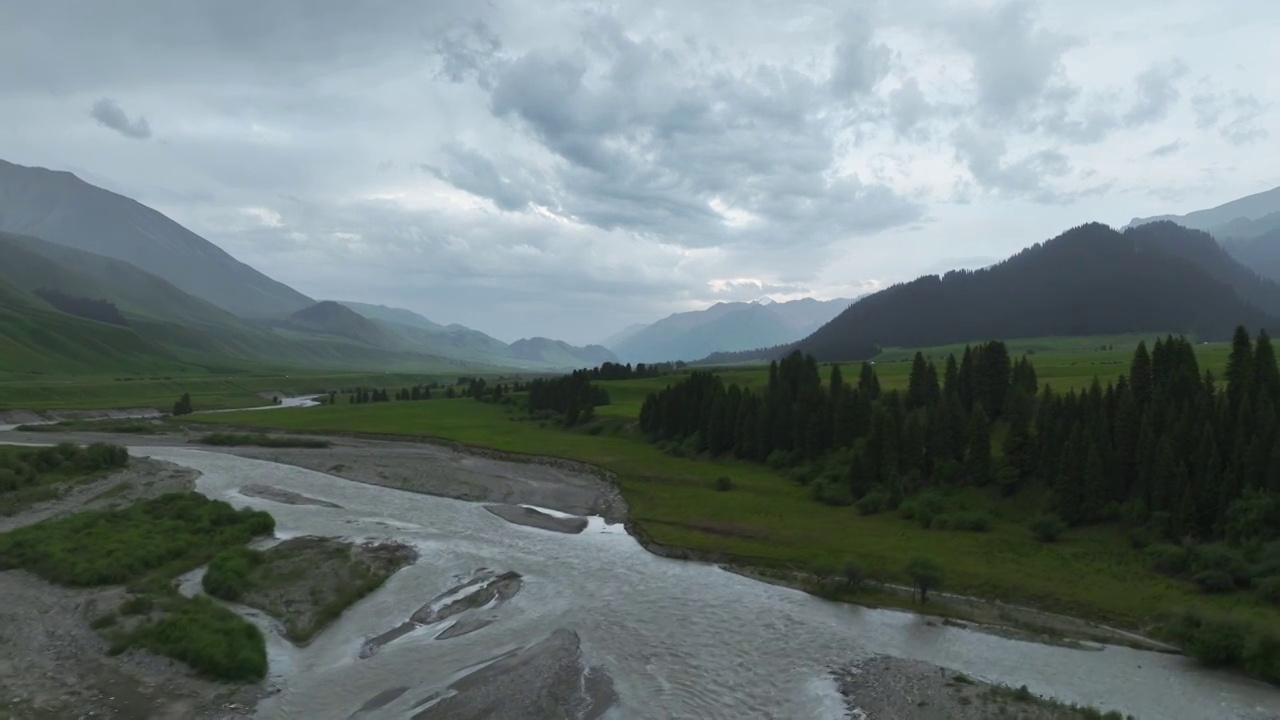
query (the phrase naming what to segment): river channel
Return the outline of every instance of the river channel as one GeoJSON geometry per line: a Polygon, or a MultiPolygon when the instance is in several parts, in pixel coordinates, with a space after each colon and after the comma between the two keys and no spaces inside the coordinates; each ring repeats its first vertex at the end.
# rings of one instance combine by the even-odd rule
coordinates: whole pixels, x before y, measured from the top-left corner
{"type": "Polygon", "coordinates": [[[872,652],[922,660],[993,682],[1026,687],[1038,694],[1160,720],[1191,720],[1280,717],[1280,693],[1270,686],[1200,668],[1187,658],[1116,647],[1078,650],[1020,641],[935,624],[913,614],[827,602],[790,589],[754,581],[707,564],[666,559],[648,553],[619,526],[594,518],[584,534],[570,535],[510,524],[476,504],[363,484],[296,467],[217,453],[170,447],[136,448],[131,452],[199,469],[198,490],[210,497],[271,512],[277,520],[277,536],[317,535],[406,542],[417,547],[422,557],[350,610],[306,648],[298,648],[269,633],[272,694],[259,705],[259,718],[346,718],[382,691],[409,688],[377,713],[376,717],[411,717],[413,706],[470,670],[510,651],[530,646],[560,627],[578,632],[587,663],[603,667],[612,677],[619,700],[607,718],[848,718],[828,671],[872,652]],[[412,633],[365,659],[360,657],[364,641],[401,623],[420,606],[481,568],[524,575],[523,590],[495,611],[497,622],[477,632],[447,640],[434,640],[435,631],[412,633]],[[248,483],[267,485],[334,503],[341,508],[286,505],[238,493],[248,483]]]}

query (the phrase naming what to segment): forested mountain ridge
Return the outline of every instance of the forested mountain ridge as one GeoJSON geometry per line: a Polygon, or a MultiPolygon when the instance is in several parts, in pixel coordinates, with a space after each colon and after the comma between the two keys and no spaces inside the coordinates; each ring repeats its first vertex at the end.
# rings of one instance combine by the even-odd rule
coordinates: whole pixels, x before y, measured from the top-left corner
{"type": "Polygon", "coordinates": [[[0,160],[0,230],[24,235],[125,261],[183,288],[187,292],[242,317],[282,316],[313,304],[311,299],[241,262],[223,250],[160,213],[129,198],[89,184],[71,173],[18,165],[0,160]]]}
{"type": "Polygon", "coordinates": [[[1280,308],[1280,291],[1223,255],[1210,236],[1163,223],[1122,232],[1094,222],[1074,228],[1053,239],[1028,248],[999,263],[983,269],[925,276],[862,298],[822,328],[791,346],[744,355],[718,355],[708,359],[722,361],[777,357],[793,348],[823,360],[854,360],[874,357],[882,347],[923,347],[992,338],[1089,335],[1137,332],[1178,332],[1206,339],[1225,339],[1239,323],[1252,327],[1276,327],[1275,317],[1250,300],[1273,302],[1280,308]],[[1240,291],[1224,278],[1248,285],[1240,291]]]}
{"type": "Polygon", "coordinates": [[[1169,215],[1150,218],[1136,218],[1129,224],[1130,228],[1161,221],[1171,221],[1186,227],[1205,231],[1214,236],[1231,256],[1263,277],[1280,282],[1280,187],[1210,208],[1181,215],[1169,215]]]}

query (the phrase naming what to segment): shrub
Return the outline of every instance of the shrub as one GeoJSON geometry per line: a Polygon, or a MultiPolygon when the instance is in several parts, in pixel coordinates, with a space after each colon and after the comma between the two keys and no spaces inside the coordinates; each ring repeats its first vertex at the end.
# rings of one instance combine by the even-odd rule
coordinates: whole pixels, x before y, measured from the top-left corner
{"type": "Polygon", "coordinates": [[[1246,671],[1254,676],[1272,683],[1280,683],[1280,638],[1268,634],[1256,633],[1247,643],[1243,656],[1243,665],[1246,671]]]}
{"type": "Polygon", "coordinates": [[[933,529],[975,532],[985,532],[991,529],[992,521],[989,515],[978,512],[962,512],[950,514],[941,514],[933,517],[929,527],[933,529]]]}
{"type": "Polygon", "coordinates": [[[139,646],[185,663],[201,674],[214,679],[230,681],[258,681],[265,676],[267,668],[266,648],[262,634],[253,624],[204,596],[198,596],[192,599],[173,600],[165,615],[158,620],[141,625],[113,648],[118,651],[133,646],[139,646]]]}
{"type": "Polygon", "coordinates": [[[883,511],[887,508],[890,499],[887,493],[880,491],[874,491],[864,496],[854,504],[860,515],[872,515],[877,514],[883,511]]]}
{"type": "Polygon", "coordinates": [[[1145,551],[1152,568],[1157,572],[1168,575],[1177,576],[1185,574],[1190,566],[1190,549],[1181,546],[1166,544],[1158,544],[1150,547],[1145,551]]]}
{"type": "Polygon", "coordinates": [[[797,453],[775,449],[766,458],[765,463],[770,469],[779,470],[794,466],[798,457],[797,453]]]}
{"type": "Polygon", "coordinates": [[[155,603],[152,597],[148,595],[135,595],[121,605],[118,612],[123,615],[129,616],[142,615],[150,612],[154,608],[155,603]]]}
{"type": "Polygon", "coordinates": [[[1216,571],[1226,575],[1232,584],[1246,584],[1251,576],[1250,569],[1243,556],[1239,551],[1221,544],[1198,546],[1191,551],[1190,571],[1198,574],[1207,571],[1216,571]]]}
{"type": "Polygon", "coordinates": [[[1056,515],[1051,513],[1042,515],[1032,520],[1028,527],[1035,538],[1041,542],[1048,543],[1057,542],[1066,529],[1065,523],[1056,515]]]}
{"type": "Polygon", "coordinates": [[[266,512],[235,509],[225,502],[210,500],[194,492],[168,494],[118,510],[91,511],[45,521],[0,535],[0,570],[24,568],[50,581],[73,586],[92,586],[135,582],[154,572],[173,575],[198,567],[225,548],[244,544],[254,537],[272,532],[275,520],[266,512]]]}
{"type": "Polygon", "coordinates": [[[210,595],[229,601],[237,601],[250,587],[250,574],[254,568],[262,563],[263,557],[262,552],[245,547],[235,547],[224,551],[215,556],[210,563],[202,580],[203,589],[210,595]]]}
{"type": "Polygon", "coordinates": [[[1272,576],[1259,580],[1256,584],[1256,591],[1259,598],[1273,605],[1280,605],[1280,576],[1272,576]]]}
{"type": "Polygon", "coordinates": [[[1221,570],[1211,569],[1199,572],[1191,578],[1204,593],[1224,593],[1231,592],[1234,588],[1235,583],[1229,574],[1221,570]]]}
{"type": "Polygon", "coordinates": [[[822,478],[810,484],[810,494],[813,499],[828,505],[839,506],[848,506],[854,503],[853,495],[847,483],[840,481],[834,481],[828,478],[822,478]]]}
{"type": "Polygon", "coordinates": [[[921,603],[927,602],[927,594],[929,590],[941,587],[944,579],[944,570],[935,560],[925,557],[915,557],[907,565],[905,569],[913,584],[913,597],[918,593],[921,603]]]}
{"type": "Polygon", "coordinates": [[[727,476],[720,476],[715,481],[714,486],[717,491],[724,492],[733,490],[734,484],[731,478],[727,476]]]}
{"type": "Polygon", "coordinates": [[[1195,611],[1185,611],[1171,624],[1170,634],[1184,649],[1187,653],[1209,667],[1237,665],[1243,660],[1246,639],[1249,633],[1245,626],[1235,621],[1208,618],[1195,611]]]}
{"type": "Polygon", "coordinates": [[[845,589],[849,592],[857,593],[861,587],[866,580],[866,571],[860,564],[854,561],[850,561],[844,566],[845,589]]]}
{"type": "Polygon", "coordinates": [[[94,618],[90,623],[91,629],[99,630],[115,626],[119,619],[116,613],[112,612],[94,618]]]}
{"type": "Polygon", "coordinates": [[[923,493],[902,503],[899,507],[899,514],[905,519],[914,519],[922,528],[929,528],[934,517],[942,513],[944,506],[943,500],[939,495],[932,493],[923,493]]]}
{"type": "Polygon", "coordinates": [[[15,472],[8,468],[0,468],[0,492],[7,492],[18,489],[21,483],[21,477],[15,472]]]}
{"type": "Polygon", "coordinates": [[[331,446],[330,441],[314,438],[309,438],[269,435],[261,433],[211,433],[200,438],[197,442],[204,445],[228,447],[241,446],[255,446],[273,448],[327,448],[331,446]]]}

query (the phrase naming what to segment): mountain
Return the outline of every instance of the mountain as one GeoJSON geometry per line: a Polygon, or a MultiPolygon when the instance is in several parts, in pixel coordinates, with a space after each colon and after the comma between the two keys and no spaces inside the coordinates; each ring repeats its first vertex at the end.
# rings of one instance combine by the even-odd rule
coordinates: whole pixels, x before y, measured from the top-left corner
{"type": "Polygon", "coordinates": [[[636,334],[648,327],[648,323],[634,323],[600,341],[598,344],[610,348],[615,347],[619,345],[636,334]]]}
{"type": "Polygon", "coordinates": [[[81,296],[107,299],[126,313],[144,318],[193,324],[220,324],[249,326],[237,316],[186,293],[169,283],[126,262],[25,236],[0,232],[0,275],[17,287],[30,291],[46,288],[81,296]]]}
{"type": "Polygon", "coordinates": [[[1134,219],[1129,228],[1163,220],[1170,220],[1186,227],[1205,231],[1216,237],[1229,254],[1248,268],[1273,281],[1280,281],[1280,187],[1230,202],[1216,207],[1179,216],[1161,216],[1156,218],[1134,219]]]}
{"type": "MultiPolygon", "coordinates": [[[[865,297],[811,335],[791,346],[756,352],[755,357],[774,357],[795,348],[824,360],[853,360],[871,358],[883,347],[920,347],[990,339],[1156,332],[1188,333],[1203,339],[1227,338],[1236,326],[1279,328],[1276,317],[1244,299],[1225,277],[1242,277],[1249,272],[1224,255],[1210,236],[1165,223],[1120,232],[1096,223],[1075,228],[1049,241],[1032,246],[998,264],[979,270],[925,276],[865,297]]],[[[1275,286],[1255,278],[1257,295],[1274,295],[1275,286]]],[[[712,361],[745,360],[748,354],[707,358],[712,361]]]]}
{"type": "Polygon", "coordinates": [[[37,237],[43,240],[121,260],[168,281],[188,293],[241,317],[264,317],[283,316],[314,304],[313,300],[255,270],[160,213],[133,200],[92,185],[70,173],[23,166],[0,160],[0,231],[37,237]]]}
{"type": "Polygon", "coordinates": [[[1165,220],[1174,222],[1185,227],[1213,232],[1242,219],[1254,220],[1280,212],[1280,187],[1242,198],[1208,209],[1192,212],[1185,215],[1167,215],[1148,218],[1134,218],[1125,229],[1129,229],[1143,224],[1165,220]]]}
{"type": "Polygon", "coordinates": [[[444,330],[444,326],[438,324],[419,314],[406,309],[373,304],[345,301],[337,301],[368,319],[380,322],[396,324],[434,332],[444,330]]]}
{"type": "Polygon", "coordinates": [[[622,359],[629,362],[654,362],[698,359],[715,352],[738,351],[794,342],[822,325],[848,306],[851,301],[846,299],[823,301],[808,298],[784,303],[742,302],[718,303],[704,310],[673,314],[642,329],[625,335],[609,347],[622,359]]]}
{"type": "Polygon", "coordinates": [[[509,352],[512,358],[542,363],[558,367],[595,367],[605,362],[617,362],[618,358],[608,349],[599,345],[589,345],[585,347],[576,347],[564,342],[541,337],[516,340],[509,347],[509,352]]]}
{"type": "Polygon", "coordinates": [[[288,319],[279,326],[291,329],[330,335],[360,342],[374,347],[389,348],[395,346],[390,336],[372,321],[344,305],[334,301],[323,301],[294,312],[288,319]]]}

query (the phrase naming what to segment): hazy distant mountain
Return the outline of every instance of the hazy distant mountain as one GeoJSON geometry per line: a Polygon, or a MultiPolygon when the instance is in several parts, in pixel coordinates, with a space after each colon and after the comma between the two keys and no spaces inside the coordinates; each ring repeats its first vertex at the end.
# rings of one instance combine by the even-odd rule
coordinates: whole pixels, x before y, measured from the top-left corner
{"type": "Polygon", "coordinates": [[[394,346],[392,339],[377,324],[342,304],[332,301],[322,301],[292,314],[283,325],[291,329],[301,329],[306,331],[338,336],[377,347],[389,348],[394,346]]]}
{"type": "Polygon", "coordinates": [[[649,326],[647,323],[634,323],[600,341],[598,344],[610,348],[615,347],[649,326]]]}
{"type": "Polygon", "coordinates": [[[1238,324],[1251,328],[1278,327],[1276,314],[1266,312],[1241,295],[1275,299],[1278,287],[1251,274],[1223,252],[1209,235],[1164,222],[1119,232],[1098,223],[1080,226],[985,269],[924,276],[863,298],[813,334],[792,345],[753,353],[724,354],[707,358],[713,362],[770,358],[798,348],[823,360],[855,360],[873,357],[883,347],[920,347],[995,339],[1116,334],[1131,332],[1186,333],[1205,339],[1226,339],[1238,324]]]}
{"type": "Polygon", "coordinates": [[[822,301],[808,298],[784,303],[744,302],[718,303],[704,310],[673,314],[639,330],[625,335],[609,347],[626,362],[656,362],[678,360],[695,360],[716,352],[745,350],[793,342],[825,323],[847,307],[851,301],[846,299],[822,301]]]}
{"type": "Polygon", "coordinates": [[[1238,199],[1209,209],[1192,212],[1185,215],[1166,215],[1147,218],[1134,218],[1125,229],[1148,223],[1164,220],[1172,221],[1185,227],[1207,231],[1211,233],[1241,219],[1254,220],[1280,212],[1280,187],[1238,199]]]}
{"type": "Polygon", "coordinates": [[[122,260],[164,279],[188,293],[242,317],[284,316],[315,303],[309,298],[253,269],[165,216],[133,200],[89,184],[70,173],[22,166],[0,160],[0,229],[122,260]]]}
{"type": "Polygon", "coordinates": [[[1160,220],[1170,220],[1186,227],[1205,231],[1214,236],[1233,257],[1250,269],[1271,280],[1280,281],[1280,187],[1210,208],[1180,216],[1163,216],[1156,218],[1136,219],[1130,223],[1131,227],[1160,220]]]}
{"type": "Polygon", "coordinates": [[[348,301],[337,301],[370,320],[394,323],[431,331],[443,331],[444,327],[415,312],[406,309],[374,304],[363,303],[348,301]]]}
{"type": "Polygon", "coordinates": [[[558,367],[595,367],[605,362],[617,362],[618,358],[605,347],[598,345],[589,345],[585,347],[576,347],[562,341],[539,337],[518,340],[510,345],[509,350],[512,357],[524,360],[543,363],[558,367]]]}

